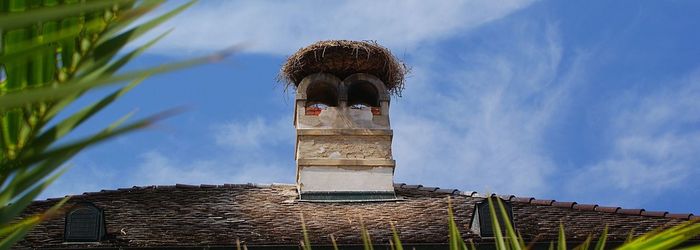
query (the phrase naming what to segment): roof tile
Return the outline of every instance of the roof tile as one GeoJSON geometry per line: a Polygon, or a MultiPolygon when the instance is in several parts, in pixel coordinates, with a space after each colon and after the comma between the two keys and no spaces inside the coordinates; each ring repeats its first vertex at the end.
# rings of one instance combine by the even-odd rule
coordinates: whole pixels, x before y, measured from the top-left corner
{"type": "Polygon", "coordinates": [[[621,214],[634,215],[641,215],[641,213],[645,210],[643,209],[620,209],[615,212],[621,214]]]}
{"type": "Polygon", "coordinates": [[[499,199],[500,198],[506,201],[510,201],[511,199],[515,197],[515,195],[499,195],[499,199]]]}
{"type": "Polygon", "coordinates": [[[667,214],[669,213],[665,211],[646,211],[646,210],[641,212],[641,215],[645,216],[654,217],[665,217],[666,213],[667,214]]]}
{"type": "Polygon", "coordinates": [[[195,185],[181,184],[177,184],[176,183],[175,188],[198,188],[200,187],[195,185]]]}
{"type": "Polygon", "coordinates": [[[533,197],[515,197],[510,200],[513,201],[523,203],[529,203],[536,199],[533,197]]]}
{"type": "Polygon", "coordinates": [[[472,197],[481,198],[487,198],[488,196],[487,194],[481,193],[480,193],[477,192],[473,194],[472,197]]]}
{"type": "Polygon", "coordinates": [[[604,212],[612,213],[616,213],[621,207],[602,206],[601,206],[599,206],[595,208],[595,211],[604,212]]]}
{"type": "Polygon", "coordinates": [[[460,193],[460,194],[466,196],[471,197],[475,195],[476,194],[478,193],[475,191],[463,191],[461,192],[460,193]]]}
{"type": "Polygon", "coordinates": [[[424,187],[419,187],[418,190],[425,191],[433,192],[439,189],[439,187],[430,187],[422,186],[424,187]]]}
{"type": "Polygon", "coordinates": [[[552,206],[566,208],[574,208],[572,207],[578,203],[575,202],[554,202],[553,201],[552,206]]]}
{"type": "Polygon", "coordinates": [[[405,189],[417,189],[421,187],[423,187],[423,185],[403,185],[402,188],[405,189]]]}
{"type": "Polygon", "coordinates": [[[543,205],[548,206],[552,204],[556,200],[545,200],[535,199],[531,201],[530,204],[539,205],[543,205]]]}
{"type": "Polygon", "coordinates": [[[459,192],[459,190],[457,189],[438,189],[434,191],[437,193],[454,194],[458,194],[459,192]]]}
{"type": "Polygon", "coordinates": [[[573,205],[573,208],[578,210],[589,211],[595,211],[598,206],[597,204],[577,204],[573,205]]]}
{"type": "Polygon", "coordinates": [[[668,218],[685,219],[690,219],[690,217],[694,214],[688,213],[669,213],[664,217],[668,218]]]}

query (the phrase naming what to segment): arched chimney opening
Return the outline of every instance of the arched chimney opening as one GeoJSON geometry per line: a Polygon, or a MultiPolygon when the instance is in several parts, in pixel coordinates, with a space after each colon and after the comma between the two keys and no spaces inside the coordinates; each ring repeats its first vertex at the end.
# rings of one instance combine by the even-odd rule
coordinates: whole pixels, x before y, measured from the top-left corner
{"type": "Polygon", "coordinates": [[[315,82],[308,87],[307,92],[307,107],[317,104],[322,104],[330,107],[334,107],[338,106],[338,91],[337,87],[330,83],[326,82],[315,82]]]}
{"type": "Polygon", "coordinates": [[[328,109],[328,107],[338,107],[338,90],[337,86],[328,82],[320,81],[311,84],[308,88],[306,94],[308,99],[307,100],[305,110],[306,108],[305,115],[320,115],[321,111],[328,109]]]}
{"type": "Polygon", "coordinates": [[[351,83],[348,87],[348,105],[352,107],[357,106],[380,107],[379,98],[379,92],[377,88],[371,83],[366,81],[359,81],[351,83]]]}

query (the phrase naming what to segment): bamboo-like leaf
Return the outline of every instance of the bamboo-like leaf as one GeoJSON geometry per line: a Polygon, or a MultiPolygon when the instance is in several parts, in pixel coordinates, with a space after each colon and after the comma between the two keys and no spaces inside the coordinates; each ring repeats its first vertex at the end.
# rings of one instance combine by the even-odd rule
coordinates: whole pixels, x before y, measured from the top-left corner
{"type": "Polygon", "coordinates": [[[103,0],[101,1],[88,1],[77,4],[62,5],[58,7],[44,8],[17,13],[11,13],[0,17],[0,30],[6,30],[16,28],[23,27],[40,22],[48,21],[66,17],[67,16],[77,15],[82,13],[109,8],[115,5],[123,6],[126,5],[133,4],[134,0],[103,0]]]}
{"type": "MultiPolygon", "coordinates": [[[[94,66],[95,70],[88,70],[88,72],[95,72],[82,77],[85,79],[93,79],[98,76],[103,77],[109,77],[132,59],[139,55],[166,35],[166,32],[136,49],[116,60],[109,65],[103,65],[102,68],[99,68],[100,65],[91,65],[87,63],[82,64],[86,67],[94,66]]],[[[63,110],[67,106],[81,96],[83,92],[78,92],[71,95],[63,97],[61,100],[52,105],[50,109],[46,113],[44,117],[45,120],[49,120],[55,117],[59,111],[63,110]]],[[[135,81],[139,81],[145,79],[146,75],[140,79],[136,79],[135,81]]]]}
{"type": "Polygon", "coordinates": [[[137,79],[126,86],[114,92],[100,100],[86,107],[80,111],[59,122],[39,135],[34,141],[32,149],[38,151],[42,151],[52,143],[57,141],[97,113],[141,83],[145,78],[137,79]]]}
{"type": "Polygon", "coordinates": [[[590,235],[589,234],[585,241],[578,246],[573,249],[582,250],[588,250],[590,248],[590,244],[592,240],[592,236],[590,235]]]}
{"type": "Polygon", "coordinates": [[[311,250],[311,244],[309,238],[308,233],[305,222],[303,214],[300,213],[301,224],[302,226],[303,239],[301,243],[303,249],[306,250],[311,250]]]}
{"type": "Polygon", "coordinates": [[[403,250],[402,244],[399,237],[398,233],[393,222],[390,222],[392,233],[392,242],[396,250],[403,250]]]}
{"type": "Polygon", "coordinates": [[[506,232],[509,238],[508,241],[510,241],[511,249],[513,249],[520,250],[525,248],[526,246],[520,242],[518,237],[512,224],[510,221],[510,216],[507,211],[501,199],[496,198],[497,202],[499,206],[499,211],[501,215],[502,218],[504,218],[504,225],[506,228],[506,232]]]}
{"type": "Polygon", "coordinates": [[[40,222],[41,218],[41,216],[36,215],[24,219],[19,222],[13,224],[7,225],[4,227],[0,228],[0,237],[2,237],[14,232],[18,230],[20,230],[26,227],[29,227],[36,224],[36,223],[40,222]]]}
{"type": "MultiPolygon", "coordinates": [[[[75,149],[45,160],[36,166],[26,171],[22,171],[16,174],[9,186],[13,187],[13,190],[3,190],[2,195],[5,196],[12,196],[25,190],[35,183],[56,170],[72,157],[84,148],[75,148],[75,149]]],[[[126,115],[114,122],[100,133],[104,134],[106,133],[110,133],[128,119],[133,113],[131,113],[126,115]]]]}
{"type": "Polygon", "coordinates": [[[57,173],[31,188],[30,190],[19,195],[18,198],[11,200],[12,204],[4,205],[0,209],[0,225],[4,225],[10,222],[16,218],[26,206],[27,206],[43,191],[65,171],[61,171],[57,173]]]}
{"type": "Polygon", "coordinates": [[[373,250],[373,245],[370,236],[369,232],[365,226],[363,221],[362,219],[360,220],[361,226],[361,237],[363,244],[364,250],[373,250]]]}
{"type": "Polygon", "coordinates": [[[660,232],[653,232],[646,237],[640,237],[620,247],[619,249],[671,249],[688,240],[700,235],[700,221],[688,221],[660,232]]]}
{"type": "Polygon", "coordinates": [[[113,37],[104,37],[102,41],[98,41],[94,51],[94,57],[91,58],[95,60],[100,60],[105,57],[110,58],[120,50],[128,43],[138,38],[144,34],[188,8],[195,3],[195,1],[191,1],[182,5],[171,11],[122,33],[113,37]]]}
{"type": "Polygon", "coordinates": [[[604,250],[605,248],[607,237],[608,231],[608,227],[606,226],[601,234],[599,239],[598,240],[594,249],[597,250],[604,250]]]}
{"type": "Polygon", "coordinates": [[[84,62],[82,66],[86,69],[81,69],[79,70],[87,72],[83,74],[79,77],[83,77],[87,80],[91,79],[95,79],[99,77],[107,77],[111,75],[116,72],[133,59],[140,55],[152,46],[163,38],[173,30],[170,29],[141,46],[122,56],[118,59],[114,60],[110,57],[103,57],[101,60],[84,62]]]}
{"type": "Polygon", "coordinates": [[[457,250],[463,250],[465,246],[463,239],[462,239],[456,223],[454,219],[454,214],[452,208],[452,201],[451,197],[448,197],[448,225],[449,241],[449,245],[450,249],[457,250]]]}
{"type": "Polygon", "coordinates": [[[678,250],[700,250],[700,244],[692,246],[689,247],[681,248],[678,250]]]}
{"type": "Polygon", "coordinates": [[[0,241],[0,250],[10,249],[14,243],[20,240],[35,226],[44,219],[52,216],[57,213],[62,206],[68,201],[69,197],[66,197],[54,205],[41,216],[39,220],[33,222],[33,224],[29,224],[21,227],[17,230],[16,230],[8,236],[0,241]]]}
{"type": "Polygon", "coordinates": [[[526,244],[523,237],[520,233],[519,231],[518,233],[518,240],[521,246],[525,246],[522,248],[527,249],[531,249],[531,247],[526,244]]]}
{"type": "Polygon", "coordinates": [[[112,130],[104,131],[68,144],[57,147],[38,154],[28,155],[23,159],[22,163],[27,164],[32,164],[37,163],[46,159],[59,156],[63,154],[74,152],[76,150],[81,150],[87,146],[91,146],[104,141],[123,134],[144,128],[150,126],[155,122],[173,114],[177,110],[171,110],[149,117],[145,118],[124,126],[112,130]]]}
{"type": "Polygon", "coordinates": [[[26,234],[31,227],[55,211],[65,200],[40,217],[31,217],[12,225],[6,223],[15,220],[32,200],[65,170],[57,172],[69,159],[83,149],[122,134],[141,129],[160,119],[159,115],[121,126],[125,119],[121,119],[102,131],[91,136],[60,145],[53,145],[61,138],[128,91],[148,76],[223,58],[222,54],[136,71],[115,75],[122,67],[162,37],[161,36],[125,55],[116,55],[128,43],[190,6],[191,2],[145,23],[123,31],[138,18],[163,2],[159,0],[136,1],[128,0],[76,1],[43,1],[43,8],[27,9],[24,1],[19,1],[15,13],[0,16],[0,47],[0,67],[7,70],[7,76],[0,85],[0,120],[2,127],[0,134],[0,188],[0,249],[6,249],[26,234]],[[131,80],[137,81],[114,92],[84,109],[59,122],[52,121],[56,114],[85,92],[103,86],[131,80]],[[43,127],[53,123],[53,127],[47,129],[43,127]]]}
{"type": "MultiPolygon", "coordinates": [[[[32,40],[27,40],[19,43],[18,47],[17,47],[11,51],[4,51],[0,56],[0,63],[6,63],[22,59],[48,51],[54,53],[56,48],[53,44],[57,42],[75,39],[81,34],[82,30],[77,27],[81,26],[76,24],[76,28],[64,28],[59,30],[56,26],[56,22],[51,22],[48,26],[51,30],[45,30],[42,35],[40,41],[32,40]]],[[[105,25],[103,20],[93,20],[89,23],[83,24],[86,28],[91,27],[96,27],[105,25]]],[[[47,29],[47,24],[41,25],[47,29]]]]}
{"type": "Polygon", "coordinates": [[[566,243],[566,238],[564,230],[564,227],[562,223],[560,223],[558,239],[557,246],[558,250],[567,250],[566,243]]]}
{"type": "Polygon", "coordinates": [[[495,207],[495,206],[490,195],[488,198],[489,207],[489,211],[492,222],[492,228],[495,238],[496,244],[496,248],[504,250],[508,248],[506,248],[504,238],[501,232],[500,223],[496,214],[495,207]]]}
{"type": "Polygon", "coordinates": [[[338,246],[335,238],[333,234],[329,234],[331,235],[329,236],[331,240],[332,245],[334,250],[338,250],[338,246]]]}
{"type": "Polygon", "coordinates": [[[11,108],[18,107],[32,103],[48,101],[54,100],[80,92],[99,87],[116,84],[148,76],[172,71],[185,68],[204,63],[218,61],[231,53],[236,49],[227,50],[211,55],[163,65],[142,70],[133,71],[110,77],[103,78],[88,82],[78,79],[56,86],[37,88],[30,91],[15,92],[9,93],[0,98],[0,110],[6,110],[11,108]]]}
{"type": "MultiPolygon", "coordinates": [[[[136,6],[121,12],[117,17],[116,15],[116,20],[110,24],[101,37],[112,37],[132,25],[136,21],[143,16],[159,6],[165,2],[165,0],[150,0],[148,1],[139,1],[136,6]]],[[[101,38],[98,42],[104,42],[105,38],[101,38]]]]}
{"type": "Polygon", "coordinates": [[[634,240],[634,229],[633,229],[629,231],[625,241],[625,243],[628,243],[634,240]]]}

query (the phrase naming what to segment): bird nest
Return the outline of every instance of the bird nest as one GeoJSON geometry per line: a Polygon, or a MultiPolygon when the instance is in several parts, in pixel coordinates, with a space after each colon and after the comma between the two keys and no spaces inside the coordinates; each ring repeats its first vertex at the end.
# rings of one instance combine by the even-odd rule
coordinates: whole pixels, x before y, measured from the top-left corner
{"type": "Polygon", "coordinates": [[[342,79],[355,73],[366,73],[374,75],[384,82],[388,91],[399,96],[404,87],[405,78],[410,69],[402,62],[392,55],[389,50],[373,41],[327,40],[329,41],[320,41],[300,49],[294,54],[290,56],[282,67],[278,79],[288,87],[293,86],[297,87],[304,77],[318,72],[330,73],[342,79]]]}

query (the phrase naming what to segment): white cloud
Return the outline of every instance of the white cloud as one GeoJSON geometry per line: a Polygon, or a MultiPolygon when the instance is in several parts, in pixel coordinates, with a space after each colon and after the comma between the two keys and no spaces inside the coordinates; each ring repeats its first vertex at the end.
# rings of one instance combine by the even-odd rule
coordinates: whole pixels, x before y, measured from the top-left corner
{"type": "Polygon", "coordinates": [[[611,151],[609,156],[602,160],[589,166],[582,167],[580,172],[576,173],[568,188],[569,193],[573,196],[588,200],[601,200],[610,203],[624,203],[632,205],[638,205],[672,189],[684,186],[698,186],[690,181],[700,179],[700,169],[697,169],[697,162],[700,162],[700,132],[697,127],[700,122],[700,71],[696,71],[683,79],[662,85],[661,89],[651,93],[630,92],[619,101],[610,103],[610,125],[605,134],[609,135],[611,151]]]}
{"type": "Polygon", "coordinates": [[[319,40],[338,39],[365,40],[375,40],[393,49],[409,49],[421,43],[438,40],[470,29],[505,16],[530,4],[531,0],[490,1],[486,0],[454,1],[433,1],[407,0],[377,1],[372,0],[352,1],[315,1],[309,0],[284,2],[276,1],[203,1],[162,27],[161,32],[171,27],[177,28],[151,51],[171,55],[175,54],[208,52],[240,44],[247,45],[247,51],[252,52],[279,54],[289,54],[304,46],[319,40]]]}
{"type": "Polygon", "coordinates": [[[136,168],[133,180],[135,185],[171,184],[176,183],[198,184],[245,183],[251,182],[264,183],[287,181],[294,177],[294,164],[293,155],[282,155],[275,148],[279,146],[291,149],[293,145],[293,127],[288,119],[281,119],[277,121],[271,121],[259,117],[246,121],[230,122],[214,126],[212,144],[216,144],[218,149],[205,158],[197,158],[159,151],[151,151],[144,154],[140,165],[136,168]]]}
{"type": "Polygon", "coordinates": [[[262,145],[273,145],[279,143],[286,143],[290,142],[294,139],[289,132],[293,126],[287,119],[281,119],[271,124],[260,117],[243,123],[237,122],[231,122],[224,124],[215,126],[215,140],[217,145],[222,146],[230,147],[236,150],[260,150],[262,145]]]}
{"type": "Polygon", "coordinates": [[[441,72],[430,69],[443,58],[428,58],[416,64],[414,78],[398,109],[393,111],[393,123],[395,132],[394,155],[397,160],[397,181],[473,189],[480,191],[534,195],[544,194],[552,191],[549,181],[555,167],[547,152],[543,150],[544,135],[555,114],[566,105],[569,92],[580,78],[580,63],[576,63],[569,69],[563,70],[561,65],[562,51],[556,26],[538,27],[533,24],[514,28],[522,31],[512,36],[508,43],[476,49],[474,53],[463,52],[463,62],[449,62],[460,65],[441,72]]]}

